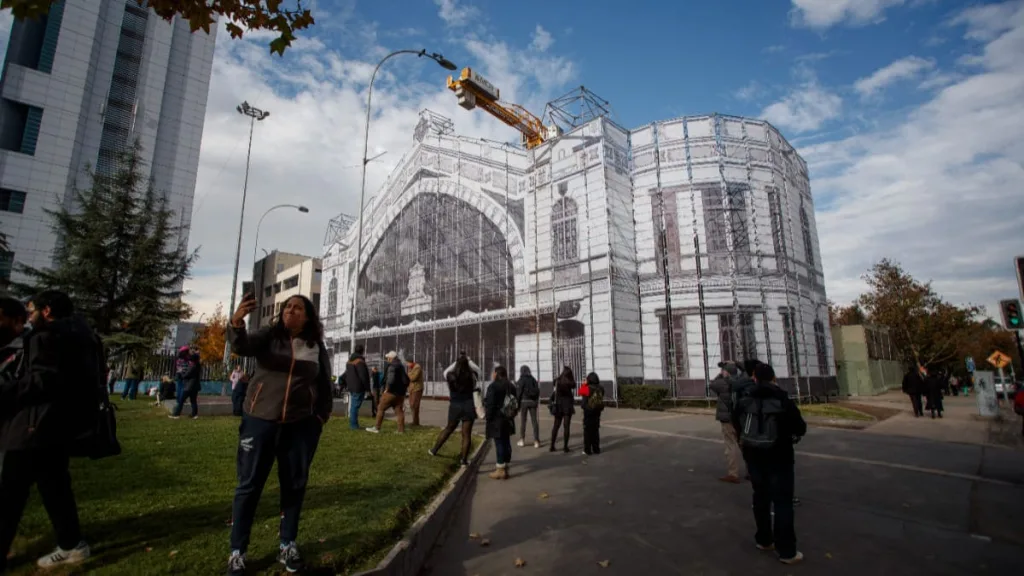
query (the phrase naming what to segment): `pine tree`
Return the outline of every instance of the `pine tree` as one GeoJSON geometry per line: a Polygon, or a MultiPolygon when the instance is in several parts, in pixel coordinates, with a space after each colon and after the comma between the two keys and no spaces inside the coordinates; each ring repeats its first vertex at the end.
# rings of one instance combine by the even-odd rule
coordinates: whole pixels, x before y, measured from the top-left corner
{"type": "Polygon", "coordinates": [[[48,213],[53,219],[52,228],[58,239],[53,269],[38,269],[23,265],[18,267],[30,280],[14,287],[25,295],[45,289],[57,289],[67,292],[74,300],[77,308],[112,349],[148,351],[158,346],[170,325],[190,316],[191,310],[181,299],[184,293],[182,286],[198,256],[198,251],[189,252],[178,239],[181,228],[173,223],[174,213],[167,206],[166,199],[143,174],[144,163],[140,156],[141,147],[137,142],[118,155],[115,172],[109,177],[90,171],[91,187],[87,190],[74,189],[72,207],[65,205],[48,213]]]}

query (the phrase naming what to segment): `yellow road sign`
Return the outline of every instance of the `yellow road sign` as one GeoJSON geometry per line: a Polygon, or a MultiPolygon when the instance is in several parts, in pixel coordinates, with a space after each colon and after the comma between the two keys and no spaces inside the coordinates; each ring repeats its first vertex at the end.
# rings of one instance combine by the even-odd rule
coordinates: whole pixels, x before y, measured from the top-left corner
{"type": "Polygon", "coordinates": [[[987,362],[988,362],[995,367],[1000,369],[1005,367],[1009,365],[1011,361],[1010,357],[1003,353],[997,350],[991,355],[987,358],[987,362]]]}

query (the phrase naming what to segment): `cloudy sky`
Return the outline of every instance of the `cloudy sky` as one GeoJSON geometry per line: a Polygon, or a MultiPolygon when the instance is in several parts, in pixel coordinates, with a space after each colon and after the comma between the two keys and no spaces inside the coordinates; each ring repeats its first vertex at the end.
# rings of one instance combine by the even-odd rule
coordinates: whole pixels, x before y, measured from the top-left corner
{"type": "MultiPolygon", "coordinates": [[[[501,89],[503,98],[540,112],[547,101],[582,83],[611,102],[618,122],[628,128],[679,115],[715,112],[762,117],[776,124],[798,148],[810,165],[828,294],[836,302],[848,302],[862,291],[862,273],[882,256],[898,260],[919,279],[930,279],[949,301],[984,304],[996,315],[995,301],[1017,293],[1011,258],[1024,250],[1024,1],[966,3],[952,0],[794,0],[634,3],[625,11],[620,2],[597,0],[581,5],[534,1],[406,0],[399,2],[318,1],[315,5],[316,25],[282,58],[269,56],[266,35],[235,42],[221,31],[214,65],[194,208],[191,245],[201,249],[201,259],[187,288],[197,316],[228,300],[249,127],[234,107],[243,100],[273,113],[255,131],[242,252],[242,271],[250,269],[257,218],[269,207],[282,203],[306,204],[312,212],[277,211],[262,224],[258,247],[319,255],[328,219],[341,212],[358,213],[359,171],[367,82],[378,59],[391,50],[423,47],[480,70],[501,89]]],[[[375,84],[370,154],[387,153],[368,170],[369,197],[408,149],[418,112],[425,107],[453,118],[458,132],[508,141],[517,135],[482,112],[464,112],[443,85],[447,73],[429,60],[406,56],[389,60],[375,84]]]]}

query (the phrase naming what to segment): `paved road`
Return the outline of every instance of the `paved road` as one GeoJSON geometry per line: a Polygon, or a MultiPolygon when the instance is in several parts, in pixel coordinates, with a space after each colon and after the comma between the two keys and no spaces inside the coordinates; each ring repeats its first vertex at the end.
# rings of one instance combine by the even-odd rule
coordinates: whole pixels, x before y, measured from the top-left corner
{"type": "MultiPolygon", "coordinates": [[[[802,567],[786,567],[754,548],[749,484],[727,485],[716,480],[725,470],[717,423],[707,417],[610,409],[605,412],[602,456],[585,457],[580,453],[581,431],[575,420],[571,455],[514,446],[512,480],[500,483],[479,475],[451,528],[448,539],[433,552],[424,573],[434,576],[525,574],[622,575],[701,574],[875,574],[1018,574],[1024,553],[1024,452],[977,445],[947,443],[842,430],[813,429],[798,447],[797,492],[804,504],[796,510],[799,546],[808,559],[802,567]],[[491,542],[486,548],[467,536],[476,532],[491,542]],[[516,558],[525,560],[526,566],[515,568],[516,558]]],[[[440,424],[446,404],[426,401],[424,423],[440,424]]],[[[550,418],[542,414],[542,435],[550,432],[550,418]]],[[[493,449],[481,472],[493,467],[493,449]]]]}

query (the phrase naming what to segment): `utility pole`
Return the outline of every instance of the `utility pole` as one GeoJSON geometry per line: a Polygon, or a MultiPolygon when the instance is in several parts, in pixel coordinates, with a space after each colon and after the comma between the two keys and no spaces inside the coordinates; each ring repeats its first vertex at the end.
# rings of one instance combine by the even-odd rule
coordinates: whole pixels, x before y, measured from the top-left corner
{"type": "MultiPolygon", "coordinates": [[[[240,253],[243,229],[248,179],[249,175],[254,125],[256,121],[262,121],[271,114],[269,112],[250,106],[246,100],[235,109],[241,114],[250,117],[250,129],[245,174],[236,248],[236,256],[234,262],[234,269],[231,290],[230,305],[227,313],[229,322],[235,311],[240,253]]],[[[224,351],[223,362],[226,372],[230,362],[230,346],[226,339],[224,351]]]]}

